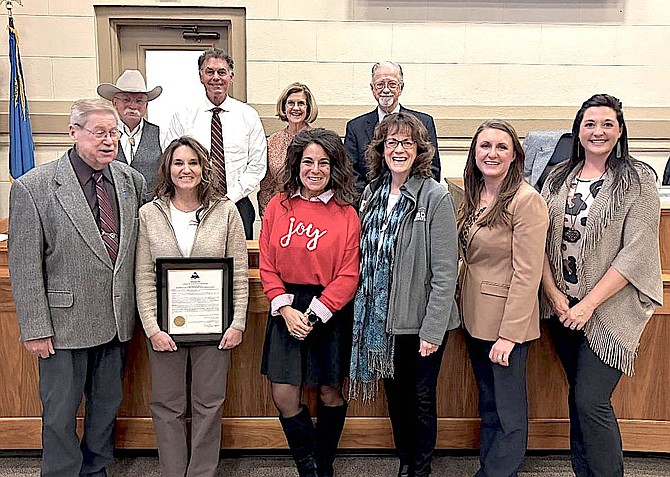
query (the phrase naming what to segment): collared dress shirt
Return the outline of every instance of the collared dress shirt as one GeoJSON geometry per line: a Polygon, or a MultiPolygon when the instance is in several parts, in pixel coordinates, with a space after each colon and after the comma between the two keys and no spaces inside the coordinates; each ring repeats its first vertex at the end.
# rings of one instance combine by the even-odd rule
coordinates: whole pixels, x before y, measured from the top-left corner
{"type": "MultiPolygon", "coordinates": [[[[82,190],[97,224],[99,220],[99,209],[95,182],[92,177],[93,173],[97,172],[82,160],[77,154],[76,147],[69,150],[69,158],[77,178],[82,188],[82,190]]],[[[112,211],[116,216],[117,223],[120,223],[118,207],[115,188],[110,169],[108,166],[101,170],[103,177],[103,186],[110,200],[112,211]]]]}
{"type": "Polygon", "coordinates": [[[118,128],[121,133],[119,140],[119,147],[122,148],[126,161],[130,165],[139,146],[142,136],[145,119],[141,119],[138,125],[132,130],[124,123],[120,121],[118,124],[118,128]],[[130,140],[130,138],[133,138],[134,146],[130,140]]]}
{"type": "Polygon", "coordinates": [[[398,103],[394,109],[394,110],[389,113],[387,113],[378,106],[377,109],[380,124],[382,121],[388,114],[399,113],[401,108],[400,103],[398,103]]]}
{"type": "MultiPolygon", "coordinates": [[[[222,108],[220,115],[222,126],[227,186],[227,197],[234,202],[248,196],[259,184],[265,175],[267,166],[267,146],[265,134],[258,113],[246,104],[227,96],[224,102],[217,107],[222,108]]],[[[164,149],[174,139],[186,135],[192,136],[209,150],[211,146],[211,131],[212,109],[216,107],[204,94],[199,101],[192,105],[188,105],[173,115],[165,137],[164,149]]]]}

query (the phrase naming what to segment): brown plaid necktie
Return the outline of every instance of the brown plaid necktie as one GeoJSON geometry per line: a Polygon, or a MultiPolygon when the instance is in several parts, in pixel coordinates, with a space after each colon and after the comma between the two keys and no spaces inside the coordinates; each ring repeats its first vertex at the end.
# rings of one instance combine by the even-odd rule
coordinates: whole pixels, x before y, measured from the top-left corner
{"type": "Polygon", "coordinates": [[[99,212],[99,218],[98,223],[102,239],[113,264],[117,258],[119,246],[117,217],[111,206],[110,198],[104,186],[102,172],[98,171],[93,173],[93,179],[95,181],[99,212]]]}
{"type": "Polygon", "coordinates": [[[218,177],[218,188],[221,193],[225,195],[227,192],[227,187],[225,167],[225,157],[223,144],[221,119],[219,115],[223,110],[217,107],[211,110],[212,114],[211,129],[211,140],[210,159],[212,166],[218,177]]]}

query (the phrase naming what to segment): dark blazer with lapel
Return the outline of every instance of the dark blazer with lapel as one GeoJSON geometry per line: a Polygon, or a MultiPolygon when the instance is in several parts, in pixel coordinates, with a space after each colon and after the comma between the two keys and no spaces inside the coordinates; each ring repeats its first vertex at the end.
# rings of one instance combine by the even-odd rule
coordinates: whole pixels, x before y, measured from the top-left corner
{"type": "Polygon", "coordinates": [[[537,191],[524,181],[508,206],[511,223],[490,228],[481,226],[476,223],[470,228],[467,250],[463,250],[459,240],[462,262],[460,273],[460,308],[465,327],[472,337],[495,342],[500,337],[519,343],[540,337],[538,292],[544,260],[544,251],[549,220],[546,203],[537,191]]]}
{"type": "MultiPolygon", "coordinates": [[[[367,170],[365,158],[365,151],[374,134],[374,130],[379,121],[379,117],[377,107],[372,111],[362,115],[351,120],[347,123],[344,143],[347,151],[353,162],[354,168],[358,175],[357,180],[357,188],[362,192],[368,182],[366,179],[367,170]]],[[[433,118],[429,115],[421,112],[408,109],[401,106],[400,111],[404,113],[408,113],[413,115],[423,123],[428,132],[429,139],[435,148],[435,153],[431,166],[435,180],[441,182],[440,173],[441,168],[435,124],[433,118]]]]}
{"type": "MultiPolygon", "coordinates": [[[[152,200],[154,195],[160,158],[162,153],[160,141],[160,131],[158,126],[143,119],[144,123],[141,138],[134,156],[130,165],[144,176],[146,183],[147,189],[144,202],[148,202],[152,200]]],[[[116,160],[127,163],[127,159],[122,149],[119,144],[118,154],[116,160]]]]}
{"type": "Polygon", "coordinates": [[[670,184],[670,157],[667,162],[665,167],[662,181],[662,185],[666,186],[670,184]]]}
{"type": "Polygon", "coordinates": [[[118,258],[113,265],[105,248],[96,222],[66,152],[60,159],[37,167],[15,181],[10,192],[9,239],[9,262],[11,282],[22,340],[52,337],[55,348],[71,349],[92,347],[109,342],[117,335],[120,341],[128,341],[132,335],[135,319],[134,267],[136,238],[138,227],[138,209],[145,193],[145,182],[141,174],[121,162],[113,161],[109,166],[114,183],[118,204],[120,233],[118,258]]]}

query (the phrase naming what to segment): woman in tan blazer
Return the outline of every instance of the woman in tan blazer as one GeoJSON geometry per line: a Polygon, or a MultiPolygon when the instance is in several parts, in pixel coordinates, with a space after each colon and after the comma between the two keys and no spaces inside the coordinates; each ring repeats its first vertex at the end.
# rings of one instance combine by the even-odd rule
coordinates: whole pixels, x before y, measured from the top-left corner
{"type": "Polygon", "coordinates": [[[514,477],[522,463],[527,443],[527,408],[525,379],[528,343],[540,336],[539,326],[538,291],[543,266],[544,248],[548,224],[547,208],[541,196],[523,180],[524,153],[514,128],[503,120],[488,120],[479,127],[472,141],[465,168],[465,198],[458,212],[459,246],[462,263],[460,273],[460,308],[465,328],[469,354],[479,389],[479,407],[481,418],[480,468],[476,477],[514,477]]]}

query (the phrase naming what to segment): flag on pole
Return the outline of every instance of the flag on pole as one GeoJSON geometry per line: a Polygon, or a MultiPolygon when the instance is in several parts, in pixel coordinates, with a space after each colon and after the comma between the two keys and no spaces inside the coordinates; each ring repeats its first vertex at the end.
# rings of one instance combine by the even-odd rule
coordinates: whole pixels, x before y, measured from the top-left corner
{"type": "Polygon", "coordinates": [[[16,179],[31,169],[35,166],[34,155],[34,145],[24,82],[22,65],[19,50],[18,36],[14,26],[13,19],[10,15],[8,28],[9,32],[9,56],[11,68],[10,79],[9,126],[10,145],[9,164],[11,178],[16,179]]]}

